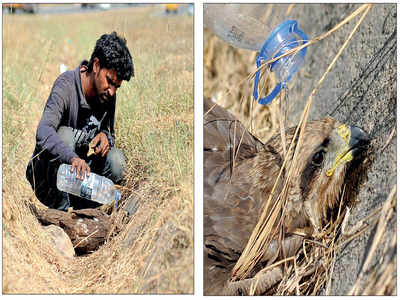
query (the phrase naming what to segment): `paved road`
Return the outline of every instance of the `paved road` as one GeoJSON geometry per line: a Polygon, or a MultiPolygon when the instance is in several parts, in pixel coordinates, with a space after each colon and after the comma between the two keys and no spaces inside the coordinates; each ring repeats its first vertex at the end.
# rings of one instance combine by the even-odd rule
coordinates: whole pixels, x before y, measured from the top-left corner
{"type": "MultiPolygon", "coordinates": [[[[44,15],[57,14],[63,14],[86,13],[114,10],[124,8],[142,6],[152,4],[94,4],[90,6],[84,7],[80,4],[65,4],[55,5],[41,4],[37,4],[34,9],[36,14],[44,15]]],[[[176,14],[173,13],[167,14],[162,7],[158,14],[159,16],[176,15],[183,15],[187,14],[192,15],[193,13],[193,6],[187,5],[181,5],[178,10],[176,14]]],[[[25,12],[21,10],[17,9],[14,14],[24,14],[25,12]]],[[[9,13],[8,9],[3,9],[4,15],[9,13]]]]}
{"type": "MultiPolygon", "coordinates": [[[[63,14],[84,13],[97,12],[102,11],[111,10],[129,7],[137,6],[142,4],[113,4],[108,7],[102,5],[96,4],[91,7],[82,7],[81,4],[62,4],[58,5],[38,4],[35,9],[37,14],[43,15],[54,14],[63,14]]],[[[23,11],[17,9],[14,14],[23,14],[23,11]]],[[[3,9],[3,13],[7,14],[9,13],[7,9],[3,9]]]]}

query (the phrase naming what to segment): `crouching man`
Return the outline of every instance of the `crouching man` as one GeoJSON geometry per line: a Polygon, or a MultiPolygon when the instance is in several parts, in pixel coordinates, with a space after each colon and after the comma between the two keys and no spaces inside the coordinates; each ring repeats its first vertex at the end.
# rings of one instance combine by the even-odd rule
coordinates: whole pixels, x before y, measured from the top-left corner
{"type": "Polygon", "coordinates": [[[100,204],[57,190],[56,183],[58,167],[63,163],[71,164],[71,171],[76,171],[76,176],[82,179],[93,172],[111,179],[115,183],[120,183],[126,163],[122,151],[114,147],[114,123],[116,99],[116,92],[123,80],[129,81],[134,74],[132,58],[126,44],[126,40],[114,33],[102,35],[97,41],[89,62],[84,60],[75,70],[65,72],[58,77],[53,86],[37,129],[35,150],[26,170],[26,176],[39,200],[50,208],[67,211],[70,206],[79,209],[99,206],[100,204]],[[89,143],[94,153],[88,156],[89,143]]]}

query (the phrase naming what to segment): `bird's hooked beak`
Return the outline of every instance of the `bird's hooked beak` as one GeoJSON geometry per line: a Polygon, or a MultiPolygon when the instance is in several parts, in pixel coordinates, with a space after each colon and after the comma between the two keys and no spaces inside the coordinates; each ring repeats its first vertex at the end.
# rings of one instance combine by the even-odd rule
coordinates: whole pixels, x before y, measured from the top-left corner
{"type": "Polygon", "coordinates": [[[351,161],[363,151],[370,142],[368,134],[360,128],[355,126],[349,126],[342,124],[336,128],[338,134],[344,141],[346,146],[344,150],[337,155],[334,163],[333,167],[325,172],[328,177],[332,175],[335,170],[340,164],[351,161]]]}
{"type": "Polygon", "coordinates": [[[355,126],[350,127],[351,134],[349,144],[350,149],[354,157],[358,155],[369,145],[370,141],[368,134],[360,128],[355,126]]]}

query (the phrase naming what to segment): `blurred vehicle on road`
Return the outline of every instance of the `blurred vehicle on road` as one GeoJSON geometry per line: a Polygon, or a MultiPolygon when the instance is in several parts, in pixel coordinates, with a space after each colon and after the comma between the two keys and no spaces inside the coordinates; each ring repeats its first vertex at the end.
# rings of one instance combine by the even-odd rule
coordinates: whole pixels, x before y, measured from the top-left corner
{"type": "Polygon", "coordinates": [[[32,3],[7,3],[3,4],[3,6],[4,11],[6,9],[11,13],[15,13],[16,11],[20,11],[28,13],[37,13],[38,9],[38,4],[32,3]]]}
{"type": "Polygon", "coordinates": [[[81,6],[83,8],[92,8],[96,7],[96,3],[82,3],[81,6]]]}
{"type": "Polygon", "coordinates": [[[103,3],[82,3],[81,6],[83,8],[98,8],[102,9],[107,10],[111,8],[111,4],[103,3]]]}
{"type": "Polygon", "coordinates": [[[168,15],[169,13],[173,13],[177,14],[178,13],[179,5],[180,4],[164,4],[165,8],[165,11],[168,15]]]}

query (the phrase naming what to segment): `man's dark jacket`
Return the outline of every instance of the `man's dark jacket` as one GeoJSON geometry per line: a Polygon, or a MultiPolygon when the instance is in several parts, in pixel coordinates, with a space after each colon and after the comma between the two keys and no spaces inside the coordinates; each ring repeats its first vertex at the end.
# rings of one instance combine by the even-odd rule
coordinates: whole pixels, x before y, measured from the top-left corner
{"type": "MultiPolygon", "coordinates": [[[[65,72],[58,77],[54,84],[49,97],[45,106],[43,114],[37,129],[36,140],[36,145],[33,157],[45,150],[47,152],[45,156],[58,159],[62,163],[70,164],[73,157],[79,156],[63,142],[58,135],[57,131],[60,126],[65,126],[80,129],[78,127],[80,115],[82,111],[90,111],[91,109],[86,100],[83,94],[81,82],[80,71],[82,65],[86,66],[88,61],[84,61],[74,70],[65,72]]],[[[107,135],[111,148],[114,144],[114,128],[115,106],[116,97],[115,94],[106,107],[102,108],[104,112],[104,116],[101,123],[99,132],[103,132],[107,135]]]]}

